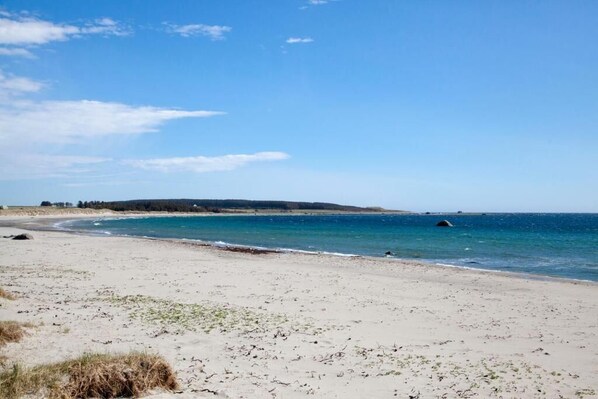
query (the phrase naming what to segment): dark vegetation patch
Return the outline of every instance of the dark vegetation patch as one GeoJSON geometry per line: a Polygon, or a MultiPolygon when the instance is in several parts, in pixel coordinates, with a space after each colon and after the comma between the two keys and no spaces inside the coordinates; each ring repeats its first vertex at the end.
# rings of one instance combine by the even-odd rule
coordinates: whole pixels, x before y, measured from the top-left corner
{"type": "Polygon", "coordinates": [[[244,253],[255,255],[261,255],[265,254],[278,253],[278,251],[270,249],[262,249],[247,247],[246,247],[245,247],[223,246],[225,247],[216,247],[220,249],[231,252],[244,253]]]}

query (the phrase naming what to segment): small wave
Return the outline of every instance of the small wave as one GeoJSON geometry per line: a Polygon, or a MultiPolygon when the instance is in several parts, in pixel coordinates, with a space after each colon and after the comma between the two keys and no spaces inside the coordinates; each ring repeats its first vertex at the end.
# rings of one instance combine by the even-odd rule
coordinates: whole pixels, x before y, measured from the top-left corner
{"type": "MultiPolygon", "coordinates": [[[[259,246],[252,246],[248,245],[234,244],[222,241],[215,241],[210,243],[212,245],[216,247],[223,248],[221,247],[228,248],[232,248],[251,249],[265,251],[269,251],[276,250],[271,248],[259,246]]],[[[200,240],[193,240],[196,241],[202,241],[200,240]]]]}
{"type": "Polygon", "coordinates": [[[329,252],[323,251],[321,252],[318,253],[328,255],[343,257],[360,257],[360,255],[347,253],[329,252]]]}
{"type": "Polygon", "coordinates": [[[66,221],[62,221],[54,223],[52,226],[54,228],[58,230],[70,230],[70,229],[64,226],[66,224],[71,221],[67,220],[66,221]]]}
{"type": "Polygon", "coordinates": [[[313,251],[297,249],[285,248],[276,248],[277,251],[288,253],[297,253],[315,255],[321,254],[322,255],[328,255],[342,257],[360,257],[361,255],[346,253],[335,252],[321,251],[313,251]]]}
{"type": "Polygon", "coordinates": [[[542,280],[540,281],[556,279],[557,280],[564,280],[584,282],[595,283],[595,281],[585,279],[581,279],[569,277],[555,276],[536,274],[523,271],[515,271],[503,270],[480,268],[436,262],[432,264],[439,266],[460,269],[493,273],[498,274],[506,274],[522,276],[522,277],[533,280],[542,280]]]}
{"type": "Polygon", "coordinates": [[[438,266],[454,268],[478,271],[483,271],[497,273],[511,273],[509,272],[500,270],[490,269],[478,268],[474,267],[466,266],[451,264],[435,262],[434,264],[438,266]]]}

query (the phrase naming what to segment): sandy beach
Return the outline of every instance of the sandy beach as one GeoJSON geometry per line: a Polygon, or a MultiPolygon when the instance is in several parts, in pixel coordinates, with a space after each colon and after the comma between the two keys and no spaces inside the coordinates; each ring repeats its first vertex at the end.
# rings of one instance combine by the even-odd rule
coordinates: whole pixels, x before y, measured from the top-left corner
{"type": "MultiPolygon", "coordinates": [[[[86,236],[52,231],[32,231],[33,240],[21,241],[0,238],[0,286],[18,297],[13,301],[0,299],[0,319],[32,323],[24,340],[0,348],[7,368],[16,361],[28,366],[64,360],[88,352],[113,353],[137,350],[163,355],[175,369],[182,388],[175,393],[155,392],[154,398],[220,397],[225,398],[470,398],[589,398],[598,396],[598,283],[547,279],[435,266],[411,261],[289,253],[246,254],[182,242],[121,237],[86,236]]],[[[0,227],[0,237],[25,232],[19,227],[0,227]]],[[[35,222],[39,219],[24,218],[18,223],[35,222]]]]}

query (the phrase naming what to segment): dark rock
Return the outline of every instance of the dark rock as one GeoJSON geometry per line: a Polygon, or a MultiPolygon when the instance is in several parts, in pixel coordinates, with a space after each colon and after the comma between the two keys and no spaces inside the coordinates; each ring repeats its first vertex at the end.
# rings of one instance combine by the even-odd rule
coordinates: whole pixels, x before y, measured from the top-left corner
{"type": "Polygon", "coordinates": [[[437,223],[436,226],[441,227],[453,227],[453,225],[447,220],[442,220],[437,223]]]}
{"type": "Polygon", "coordinates": [[[386,251],[385,254],[387,256],[391,256],[394,254],[390,251],[386,251]]]}
{"type": "Polygon", "coordinates": [[[33,238],[33,236],[27,233],[23,234],[20,234],[13,237],[11,238],[14,240],[32,240],[33,238]]]}

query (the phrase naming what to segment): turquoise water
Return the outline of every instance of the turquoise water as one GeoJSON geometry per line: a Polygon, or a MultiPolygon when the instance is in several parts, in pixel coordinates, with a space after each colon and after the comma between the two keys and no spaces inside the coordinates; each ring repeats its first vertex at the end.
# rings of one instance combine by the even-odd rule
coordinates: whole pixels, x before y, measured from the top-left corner
{"type": "Polygon", "coordinates": [[[598,281],[598,214],[490,214],[486,215],[352,215],[234,216],[154,217],[70,221],[62,227],[106,234],[201,240],[209,242],[259,247],[374,256],[384,256],[389,250],[397,257],[465,267],[526,273],[598,281]],[[435,227],[436,222],[446,218],[455,225],[451,228],[435,227]]]}

